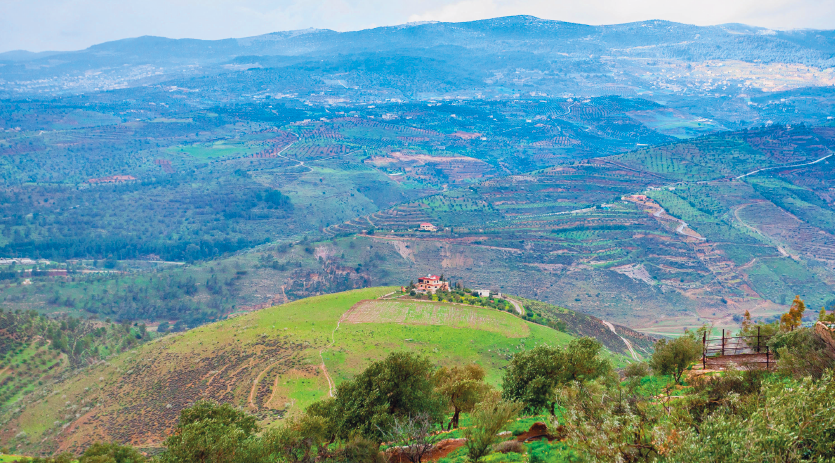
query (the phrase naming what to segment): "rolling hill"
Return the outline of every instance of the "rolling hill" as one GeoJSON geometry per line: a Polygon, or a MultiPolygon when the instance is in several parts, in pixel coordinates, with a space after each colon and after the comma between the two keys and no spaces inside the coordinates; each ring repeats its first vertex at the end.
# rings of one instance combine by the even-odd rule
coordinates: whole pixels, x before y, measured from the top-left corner
{"type": "MultiPolygon", "coordinates": [[[[334,385],[362,370],[368,363],[398,349],[423,353],[440,365],[478,362],[488,370],[487,381],[495,385],[500,381],[500,370],[514,353],[540,344],[561,345],[574,338],[569,334],[523,320],[517,316],[490,308],[424,300],[402,299],[394,287],[376,287],[304,299],[211,324],[184,333],[163,337],[42,387],[3,410],[1,439],[20,451],[45,452],[82,449],[94,440],[129,442],[140,447],[155,447],[174,426],[180,410],[197,400],[209,398],[247,408],[267,424],[328,395],[334,385]]],[[[627,360],[621,355],[611,354],[617,365],[627,360]]]]}

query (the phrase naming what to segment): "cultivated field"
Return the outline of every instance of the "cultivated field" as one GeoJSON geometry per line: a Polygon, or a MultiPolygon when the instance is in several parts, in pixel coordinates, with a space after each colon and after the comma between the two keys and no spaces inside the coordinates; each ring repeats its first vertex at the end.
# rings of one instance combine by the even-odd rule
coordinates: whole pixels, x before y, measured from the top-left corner
{"type": "Polygon", "coordinates": [[[459,328],[470,328],[493,332],[509,337],[515,338],[526,337],[529,333],[528,325],[517,318],[491,309],[478,308],[461,304],[400,300],[387,300],[385,301],[364,301],[354,306],[342,318],[343,323],[392,323],[412,325],[441,325],[459,328]]]}

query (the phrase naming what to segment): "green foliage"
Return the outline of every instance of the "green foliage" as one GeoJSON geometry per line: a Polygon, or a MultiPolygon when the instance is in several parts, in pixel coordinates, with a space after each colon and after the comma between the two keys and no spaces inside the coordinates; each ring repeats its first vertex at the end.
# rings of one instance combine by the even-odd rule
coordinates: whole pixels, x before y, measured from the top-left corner
{"type": "Polygon", "coordinates": [[[502,388],[502,397],[506,400],[524,403],[524,410],[528,413],[535,413],[546,408],[553,416],[555,412],[555,395],[557,387],[573,381],[588,381],[608,374],[611,370],[611,364],[601,357],[601,344],[592,338],[573,339],[565,348],[558,347],[538,346],[530,350],[516,354],[505,372],[502,388]]]}
{"type": "Polygon", "coordinates": [[[0,309],[0,372],[0,405],[4,405],[42,381],[59,373],[65,366],[80,367],[90,361],[102,360],[112,354],[127,350],[149,341],[151,337],[144,325],[134,326],[128,323],[117,324],[66,316],[52,318],[41,315],[33,311],[9,311],[0,309]]]}
{"type": "Polygon", "coordinates": [[[632,362],[625,367],[623,374],[628,379],[639,379],[643,377],[652,374],[648,363],[644,362],[632,362]]]}
{"type": "Polygon", "coordinates": [[[382,361],[374,362],[352,380],[342,382],[337,386],[334,397],[312,404],[307,411],[309,415],[323,417],[328,421],[331,435],[343,439],[347,439],[356,432],[362,436],[380,442],[383,438],[383,430],[391,428],[396,417],[414,416],[420,413],[427,413],[432,423],[441,423],[444,406],[443,399],[435,392],[433,380],[434,367],[425,357],[407,352],[392,352],[382,361]]]}
{"type": "Polygon", "coordinates": [[[470,426],[464,429],[464,436],[467,440],[466,444],[468,457],[471,462],[476,463],[489,453],[492,446],[500,439],[497,435],[505,426],[519,414],[523,407],[522,403],[501,400],[500,394],[490,394],[488,398],[479,404],[472,413],[470,426]]]}
{"type": "Polygon", "coordinates": [[[746,344],[755,349],[763,347],[768,341],[772,337],[779,331],[779,327],[778,323],[754,323],[751,318],[750,314],[746,309],[743,318],[738,336],[744,337],[746,344]]]}
{"type": "Polygon", "coordinates": [[[300,417],[289,417],[281,426],[266,431],[263,438],[264,453],[270,457],[291,463],[311,463],[326,453],[328,438],[328,424],[325,418],[307,414],[300,417]]]}
{"type": "Polygon", "coordinates": [[[835,414],[831,413],[831,405],[835,399],[835,378],[830,370],[820,381],[809,378],[791,382],[771,381],[766,383],[760,392],[750,396],[728,395],[727,400],[695,429],[686,430],[669,461],[696,461],[755,463],[766,461],[831,461],[835,456],[835,414]]]}
{"type": "Polygon", "coordinates": [[[657,374],[664,375],[672,375],[675,384],[680,382],[681,378],[688,367],[699,359],[702,354],[702,346],[700,342],[696,340],[694,335],[686,334],[685,335],[671,340],[665,339],[660,339],[656,342],[654,351],[649,361],[649,365],[657,374]]]}
{"type": "Polygon", "coordinates": [[[457,428],[461,412],[470,412],[489,390],[489,386],[484,382],[485,374],[484,368],[476,364],[470,364],[463,367],[454,366],[450,368],[443,367],[436,371],[434,379],[437,391],[446,401],[449,408],[453,410],[453,415],[449,422],[448,429],[457,428]]]}
{"type": "Polygon", "coordinates": [[[94,443],[79,458],[78,463],[144,463],[147,459],[132,447],[120,445],[115,443],[94,443]]]}
{"type": "Polygon", "coordinates": [[[75,456],[70,453],[66,452],[50,457],[36,457],[31,459],[23,458],[19,463],[75,463],[75,456]]]}
{"type": "Polygon", "coordinates": [[[258,428],[254,417],[234,408],[228,404],[219,405],[208,401],[200,401],[192,407],[183,410],[174,433],[165,440],[166,450],[159,459],[163,463],[219,463],[231,461],[242,462],[251,461],[260,452],[254,434],[258,428]]]}
{"type": "Polygon", "coordinates": [[[646,399],[617,387],[610,389],[598,382],[581,383],[574,382],[560,389],[558,395],[563,417],[563,428],[566,435],[566,444],[577,453],[577,461],[625,461],[632,462],[655,461],[660,454],[658,438],[654,430],[663,417],[663,411],[646,399]]]}
{"type": "Polygon", "coordinates": [[[378,443],[362,437],[358,435],[354,435],[332,453],[329,460],[338,463],[388,463],[389,460],[380,452],[378,443]]]}
{"type": "Polygon", "coordinates": [[[769,346],[772,352],[776,353],[777,363],[777,370],[784,375],[793,376],[798,378],[808,376],[819,379],[829,369],[835,368],[835,352],[816,334],[812,328],[800,328],[793,331],[781,332],[770,339],[769,346]]]}

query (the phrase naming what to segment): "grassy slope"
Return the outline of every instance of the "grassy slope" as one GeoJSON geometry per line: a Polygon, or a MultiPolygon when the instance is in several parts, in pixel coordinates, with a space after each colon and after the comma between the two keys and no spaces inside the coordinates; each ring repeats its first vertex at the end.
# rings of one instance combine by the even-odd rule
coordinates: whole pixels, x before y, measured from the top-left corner
{"type": "Polygon", "coordinates": [[[246,407],[270,424],[285,411],[298,410],[328,394],[328,383],[320,367],[322,356],[332,378],[338,383],[360,371],[370,362],[400,348],[424,353],[439,364],[457,364],[474,361],[486,366],[490,383],[498,384],[501,368],[512,353],[539,344],[565,344],[572,336],[522,321],[511,314],[488,309],[432,303],[439,311],[461,315],[446,326],[445,320],[417,314],[398,323],[341,323],[339,331],[333,331],[342,315],[360,301],[373,299],[390,292],[395,288],[371,288],[305,299],[212,324],[177,335],[169,336],[87,369],[65,381],[42,388],[18,403],[20,410],[5,412],[0,440],[12,443],[18,451],[30,452],[80,449],[96,440],[115,440],[146,446],[156,446],[173,425],[180,410],[199,398],[213,398],[246,407]],[[475,324],[460,323],[462,319],[476,320],[475,324]],[[26,438],[12,438],[23,430],[26,438]],[[332,333],[336,344],[329,346],[332,333]]]}

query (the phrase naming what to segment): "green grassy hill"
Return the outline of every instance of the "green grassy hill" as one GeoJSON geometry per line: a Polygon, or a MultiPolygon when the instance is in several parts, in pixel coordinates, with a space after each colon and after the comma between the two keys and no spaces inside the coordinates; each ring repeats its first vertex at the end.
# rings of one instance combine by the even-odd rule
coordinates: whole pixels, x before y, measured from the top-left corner
{"type": "MultiPolygon", "coordinates": [[[[138,348],[82,370],[70,378],[45,385],[8,407],[3,413],[0,439],[20,451],[31,453],[81,449],[97,440],[129,442],[140,447],[155,447],[172,428],[181,409],[201,398],[210,398],[244,407],[269,423],[328,395],[331,387],[361,371],[368,364],[398,349],[423,353],[440,366],[477,362],[488,370],[488,381],[498,385],[502,369],[513,353],[541,344],[560,345],[572,340],[572,336],[497,310],[451,303],[397,299],[396,288],[379,287],[308,298],[237,317],[153,341],[138,348]]],[[[624,357],[613,355],[616,364],[623,364],[624,357]]]]}

